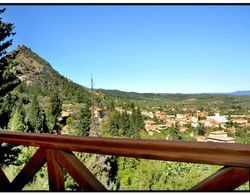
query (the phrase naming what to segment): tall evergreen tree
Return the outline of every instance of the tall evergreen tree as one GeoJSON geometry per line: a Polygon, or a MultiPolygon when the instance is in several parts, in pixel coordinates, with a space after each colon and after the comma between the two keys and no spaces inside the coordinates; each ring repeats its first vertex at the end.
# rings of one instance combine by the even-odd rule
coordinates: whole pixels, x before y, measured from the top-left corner
{"type": "Polygon", "coordinates": [[[120,114],[116,111],[114,111],[110,119],[109,132],[110,135],[114,136],[118,136],[119,134],[119,126],[120,114]]]}
{"type": "Polygon", "coordinates": [[[79,134],[82,136],[89,136],[90,132],[91,124],[91,117],[90,104],[88,104],[83,108],[81,109],[80,113],[79,132],[80,130],[79,134]]]}
{"type": "MultiPolygon", "coordinates": [[[[11,72],[5,56],[7,52],[6,49],[10,46],[11,46],[13,39],[8,39],[16,33],[13,32],[14,26],[14,24],[3,22],[1,15],[0,18],[0,99],[15,88],[20,82],[20,80],[11,72]]],[[[15,160],[17,156],[18,152],[17,150],[13,150],[13,146],[9,144],[4,144],[6,145],[0,145],[0,167],[3,163],[7,164],[5,165],[12,164],[15,160]]],[[[4,109],[3,107],[4,103],[0,103],[0,109],[2,113],[3,114],[4,112],[9,110],[9,107],[13,107],[13,104],[9,104],[5,104],[4,109]]],[[[6,115],[2,115],[0,113],[0,120],[4,122],[0,124],[6,125],[7,121],[6,115]]],[[[4,13],[5,9],[0,9],[0,15],[4,13]]],[[[10,95],[6,98],[11,97],[10,95]]],[[[11,103],[11,101],[7,102],[11,103]]],[[[7,113],[8,114],[11,112],[7,113]]]]}
{"type": "Polygon", "coordinates": [[[10,120],[8,125],[8,129],[11,131],[24,131],[25,129],[24,117],[23,114],[19,108],[16,108],[14,111],[12,116],[10,120]]]}
{"type": "Polygon", "coordinates": [[[58,95],[59,94],[55,93],[52,95],[51,102],[51,114],[58,117],[60,114],[62,110],[62,104],[61,100],[58,95]]]}
{"type": "Polygon", "coordinates": [[[117,127],[117,125],[112,115],[109,122],[109,129],[108,134],[111,135],[116,134],[113,132],[118,132],[117,127]]]}
{"type": "Polygon", "coordinates": [[[204,126],[200,126],[198,130],[198,135],[204,136],[206,132],[206,128],[205,130],[204,126]]]}
{"type": "Polygon", "coordinates": [[[49,131],[49,127],[48,129],[46,117],[44,110],[41,112],[41,132],[46,133],[50,132],[49,131]]]}
{"type": "MultiPolygon", "coordinates": [[[[9,107],[13,107],[12,101],[9,101],[11,97],[9,94],[5,100],[1,100],[3,97],[15,87],[19,84],[20,80],[11,72],[11,69],[5,57],[6,57],[7,51],[6,51],[9,46],[11,46],[13,39],[9,38],[14,35],[13,28],[14,30],[14,24],[3,22],[2,18],[0,16],[0,112],[1,122],[0,126],[6,126],[11,112],[6,113],[6,111],[11,110],[7,108],[9,107]],[[7,103],[5,102],[7,99],[7,103]]],[[[0,9],[0,15],[4,13],[6,9],[0,9]]]]}
{"type": "MultiPolygon", "coordinates": [[[[3,22],[1,16],[0,18],[0,97],[4,96],[5,95],[16,87],[20,82],[20,80],[12,73],[8,63],[5,57],[7,53],[7,48],[12,45],[12,43],[13,39],[8,39],[16,33],[13,32],[14,26],[14,24],[3,22]]],[[[3,12],[4,14],[5,9],[0,9],[0,16],[3,12]]]]}
{"type": "Polygon", "coordinates": [[[59,122],[58,119],[61,113],[62,109],[62,102],[57,93],[54,93],[51,98],[51,104],[49,114],[50,118],[49,116],[50,121],[52,128],[51,126],[52,130],[51,128],[52,132],[53,130],[57,130],[57,133],[61,133],[59,132],[60,126],[58,123],[59,122]]]}
{"type": "Polygon", "coordinates": [[[8,123],[12,113],[12,110],[15,104],[16,99],[17,99],[16,95],[12,94],[8,93],[10,94],[5,95],[1,100],[1,96],[0,99],[0,127],[3,128],[7,127],[8,123]]]}
{"type": "Polygon", "coordinates": [[[28,121],[29,121],[32,128],[31,131],[37,132],[41,132],[40,131],[42,127],[42,123],[41,110],[38,102],[37,97],[38,96],[34,95],[28,112],[27,113],[28,121]]]}
{"type": "Polygon", "coordinates": [[[144,127],[144,122],[143,117],[141,113],[140,108],[137,108],[136,110],[137,122],[137,126],[139,129],[143,129],[144,127]]]}
{"type": "Polygon", "coordinates": [[[113,99],[112,98],[110,104],[109,109],[112,111],[116,110],[115,109],[115,103],[113,99]]]}
{"type": "Polygon", "coordinates": [[[135,109],[136,108],[133,108],[132,113],[130,117],[131,126],[130,131],[130,133],[129,133],[131,137],[139,139],[140,137],[140,131],[144,126],[144,124],[141,113],[139,108],[135,109]]]}
{"type": "Polygon", "coordinates": [[[127,112],[123,112],[120,118],[120,125],[121,131],[121,135],[126,136],[130,137],[129,136],[128,133],[129,135],[130,125],[129,116],[127,112]]]}

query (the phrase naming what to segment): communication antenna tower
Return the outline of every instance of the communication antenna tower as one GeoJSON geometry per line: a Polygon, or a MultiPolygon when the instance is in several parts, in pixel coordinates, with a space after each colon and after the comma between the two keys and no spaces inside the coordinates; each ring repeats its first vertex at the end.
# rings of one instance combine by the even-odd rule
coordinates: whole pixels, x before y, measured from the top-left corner
{"type": "Polygon", "coordinates": [[[98,126],[97,121],[94,113],[95,105],[95,99],[94,95],[95,97],[94,90],[94,81],[91,73],[91,131],[94,135],[96,132],[97,137],[98,135],[98,128],[97,130],[98,126]]]}
{"type": "MultiPolygon", "coordinates": [[[[98,124],[98,122],[95,116],[94,111],[95,106],[94,87],[94,81],[91,73],[91,131],[92,135],[94,135],[99,136],[98,127],[99,129],[98,124]]],[[[96,163],[100,163],[104,162],[105,159],[103,155],[99,154],[96,154],[96,163]]]]}

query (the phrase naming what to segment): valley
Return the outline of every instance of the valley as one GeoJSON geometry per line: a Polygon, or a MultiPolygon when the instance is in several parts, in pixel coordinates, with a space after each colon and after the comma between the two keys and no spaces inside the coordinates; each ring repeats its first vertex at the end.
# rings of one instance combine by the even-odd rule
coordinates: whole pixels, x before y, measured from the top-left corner
{"type": "MultiPolygon", "coordinates": [[[[26,46],[20,45],[17,49],[9,54],[7,59],[13,72],[21,82],[10,94],[3,97],[1,102],[0,117],[4,119],[0,125],[1,130],[85,136],[96,136],[120,138],[191,141],[200,141],[205,142],[210,141],[232,143],[250,143],[249,133],[250,129],[250,96],[240,96],[220,94],[155,94],[149,93],[145,94],[126,92],[116,90],[92,89],[80,85],[61,75],[53,69],[51,65],[26,46]]],[[[220,168],[219,166],[200,165],[158,161],[148,161],[123,157],[105,156],[100,162],[97,155],[86,154],[82,155],[79,152],[78,156],[89,168],[109,190],[134,190],[138,189],[145,190],[174,189],[185,190],[220,168]],[[175,179],[169,181],[164,174],[174,175],[175,179]],[[179,186],[191,178],[192,182],[179,186]],[[138,183],[135,179],[142,179],[143,183],[138,183]],[[158,180],[153,179],[155,174],[158,174],[158,180]],[[155,169],[149,169],[154,163],[155,169]],[[143,171],[146,175],[140,175],[143,171]],[[134,176],[133,172],[139,173],[134,176]]],[[[23,164],[35,150],[20,146],[15,148],[19,164],[23,164]]],[[[46,170],[42,169],[31,184],[25,189],[29,190],[34,188],[48,189],[47,185],[38,184],[45,179],[46,170]]],[[[10,177],[19,170],[18,166],[11,165],[3,169],[10,177]]],[[[78,190],[77,186],[68,175],[66,176],[66,185],[68,189],[78,190]]]]}

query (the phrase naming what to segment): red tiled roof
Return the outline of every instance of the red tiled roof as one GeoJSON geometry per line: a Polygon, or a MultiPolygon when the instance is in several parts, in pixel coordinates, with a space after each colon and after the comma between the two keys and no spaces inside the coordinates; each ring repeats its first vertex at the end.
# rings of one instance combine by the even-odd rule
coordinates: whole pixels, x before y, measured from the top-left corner
{"type": "Polygon", "coordinates": [[[153,121],[144,121],[144,124],[155,124],[155,122],[153,121]]]}

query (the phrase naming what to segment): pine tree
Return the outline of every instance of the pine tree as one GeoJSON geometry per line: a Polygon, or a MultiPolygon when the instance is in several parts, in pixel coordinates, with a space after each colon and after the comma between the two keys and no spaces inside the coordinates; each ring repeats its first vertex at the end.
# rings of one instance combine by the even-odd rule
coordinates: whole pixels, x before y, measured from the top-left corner
{"type": "Polygon", "coordinates": [[[122,131],[121,130],[121,135],[129,137],[128,133],[129,135],[130,125],[129,116],[127,112],[123,112],[125,113],[122,113],[120,120],[121,120],[120,123],[120,127],[122,131]]]}
{"type": "Polygon", "coordinates": [[[140,137],[140,131],[144,126],[144,124],[141,113],[139,108],[135,109],[136,108],[133,108],[132,113],[130,117],[130,121],[131,125],[129,135],[130,136],[134,138],[135,138],[139,139],[140,137]]]}
{"type": "MultiPolygon", "coordinates": [[[[20,81],[10,70],[9,64],[8,63],[5,57],[6,53],[6,49],[10,46],[11,46],[13,40],[8,38],[16,34],[13,32],[14,26],[14,25],[10,23],[3,22],[1,16],[0,19],[0,102],[0,121],[2,121],[0,125],[8,125],[6,124],[7,122],[9,117],[10,111],[10,107],[12,108],[14,104],[12,104],[12,101],[8,101],[7,105],[4,100],[3,102],[1,99],[3,97],[15,88],[20,82],[20,81]]],[[[10,144],[3,144],[5,145],[0,144],[0,165],[1,167],[3,163],[6,165],[12,164],[14,163],[19,151],[12,148],[14,147],[10,144]]],[[[5,9],[0,9],[0,14],[4,13],[5,9]]],[[[7,100],[12,96],[8,95],[10,96],[7,96],[7,100]]]]}
{"type": "Polygon", "coordinates": [[[51,126],[51,130],[53,133],[53,130],[57,130],[57,133],[60,134],[60,125],[58,124],[59,120],[58,122],[58,117],[60,116],[62,109],[62,102],[57,93],[54,93],[51,98],[51,104],[49,112],[49,119],[51,126]]]}
{"type": "Polygon", "coordinates": [[[36,132],[40,132],[40,131],[42,127],[42,120],[40,107],[38,102],[37,97],[38,96],[34,95],[31,103],[29,111],[27,113],[28,121],[29,121],[32,128],[32,131],[36,132]]]}
{"type": "Polygon", "coordinates": [[[81,109],[80,113],[79,132],[80,130],[79,134],[82,136],[89,136],[90,132],[91,124],[91,113],[90,108],[88,103],[84,108],[81,109]]]}
{"type": "MultiPolygon", "coordinates": [[[[0,18],[0,97],[2,97],[15,88],[20,82],[20,81],[11,71],[8,63],[5,57],[6,57],[7,49],[8,47],[12,45],[12,43],[13,39],[9,39],[9,37],[13,36],[15,33],[13,32],[14,26],[14,24],[3,22],[1,16],[0,18]]],[[[5,9],[0,9],[0,14],[4,13],[5,9]]]]}
{"type": "Polygon", "coordinates": [[[21,114],[23,114],[17,107],[14,111],[14,112],[10,120],[8,125],[8,129],[11,131],[24,131],[25,129],[24,116],[21,114]]]}
{"type": "Polygon", "coordinates": [[[115,109],[115,104],[113,99],[112,98],[109,104],[109,107],[110,111],[114,111],[115,109]]]}
{"type": "Polygon", "coordinates": [[[170,135],[173,141],[174,140],[182,140],[182,138],[178,125],[171,127],[170,130],[170,135]]]}
{"type": "Polygon", "coordinates": [[[57,93],[55,93],[52,95],[51,102],[51,114],[57,117],[59,116],[62,110],[62,103],[60,98],[59,97],[57,93]]]}
{"type": "Polygon", "coordinates": [[[9,94],[5,95],[2,99],[0,97],[0,126],[1,128],[5,128],[7,126],[12,113],[12,110],[15,104],[15,102],[17,98],[14,94],[9,94]]]}
{"type": "Polygon", "coordinates": [[[138,129],[143,129],[144,127],[144,122],[140,109],[141,108],[137,108],[136,111],[137,121],[137,125],[138,129]]]}
{"type": "Polygon", "coordinates": [[[109,134],[113,136],[117,136],[118,134],[118,126],[114,118],[112,117],[110,120],[109,130],[109,134]]]}
{"type": "Polygon", "coordinates": [[[115,110],[110,119],[109,131],[109,134],[113,136],[119,136],[119,124],[120,116],[118,112],[116,111],[115,110]]]}
{"type": "Polygon", "coordinates": [[[42,123],[41,128],[41,132],[46,133],[50,132],[49,131],[49,127],[48,129],[46,117],[44,110],[43,110],[41,114],[41,125],[42,123]]]}
{"type": "Polygon", "coordinates": [[[198,135],[204,136],[206,132],[206,128],[205,130],[204,126],[200,126],[198,130],[198,135]]]}

